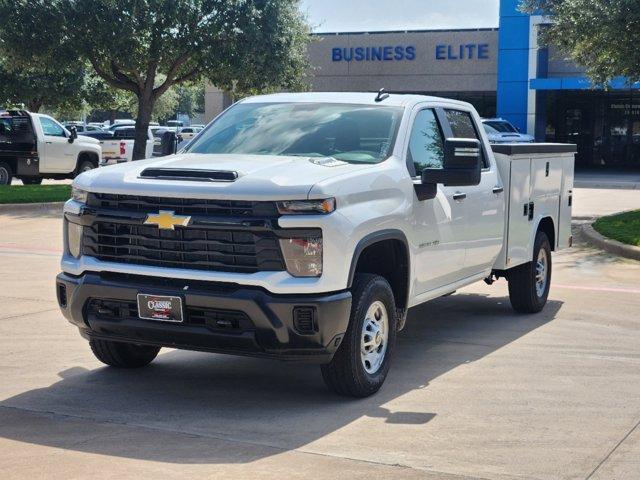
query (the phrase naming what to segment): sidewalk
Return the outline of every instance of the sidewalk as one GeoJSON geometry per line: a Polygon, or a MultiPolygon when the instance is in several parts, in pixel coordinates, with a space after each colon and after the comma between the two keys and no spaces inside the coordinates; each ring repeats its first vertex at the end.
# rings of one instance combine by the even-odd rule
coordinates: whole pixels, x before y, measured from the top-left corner
{"type": "Polygon", "coordinates": [[[640,171],[636,172],[602,171],[578,171],[575,173],[574,186],[577,188],[596,188],[640,190],[640,171]]]}
{"type": "Polygon", "coordinates": [[[572,213],[574,219],[591,219],[624,211],[640,209],[640,189],[634,190],[593,188],[575,188],[573,192],[573,202],[572,213]]]}

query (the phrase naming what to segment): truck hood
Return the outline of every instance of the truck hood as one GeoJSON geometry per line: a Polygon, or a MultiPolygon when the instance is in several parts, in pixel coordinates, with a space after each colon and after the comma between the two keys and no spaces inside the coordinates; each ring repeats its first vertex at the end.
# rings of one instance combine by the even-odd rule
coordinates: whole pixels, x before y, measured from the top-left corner
{"type": "Polygon", "coordinates": [[[159,158],[137,161],[92,170],[77,177],[73,184],[78,187],[93,192],[150,196],[252,200],[300,199],[307,198],[312,187],[317,183],[330,178],[362,170],[368,170],[376,166],[368,164],[353,164],[329,159],[285,156],[230,154],[196,154],[186,153],[159,158]],[[141,173],[148,168],[213,170],[237,172],[236,181],[201,181],[173,179],[141,178],[141,173]]]}
{"type": "Polygon", "coordinates": [[[84,144],[88,144],[99,145],[100,142],[97,139],[80,134],[78,134],[76,141],[84,144]]]}

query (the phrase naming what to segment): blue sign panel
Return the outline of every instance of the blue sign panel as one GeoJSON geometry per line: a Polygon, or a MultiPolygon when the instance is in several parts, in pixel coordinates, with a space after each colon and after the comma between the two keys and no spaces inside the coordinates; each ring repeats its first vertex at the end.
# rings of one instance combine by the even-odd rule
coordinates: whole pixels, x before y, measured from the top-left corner
{"type": "Polygon", "coordinates": [[[416,47],[411,45],[406,46],[402,45],[390,46],[347,47],[337,47],[332,49],[332,61],[336,62],[343,61],[391,61],[414,60],[416,56],[416,47]]]}
{"type": "Polygon", "coordinates": [[[450,45],[442,44],[436,45],[435,52],[435,58],[438,60],[454,60],[477,59],[484,60],[489,58],[489,45],[485,43],[481,44],[472,44],[450,45]]]}

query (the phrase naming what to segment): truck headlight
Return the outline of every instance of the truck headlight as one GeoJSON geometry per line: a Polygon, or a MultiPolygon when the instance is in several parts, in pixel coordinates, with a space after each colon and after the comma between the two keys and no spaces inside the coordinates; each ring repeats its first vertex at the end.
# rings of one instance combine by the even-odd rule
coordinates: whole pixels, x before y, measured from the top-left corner
{"type": "Polygon", "coordinates": [[[323,245],[322,237],[308,237],[306,238],[294,238],[280,239],[280,243],[286,266],[288,273],[295,277],[319,277],[322,273],[323,263],[322,259],[323,245]]]}
{"type": "Polygon", "coordinates": [[[67,247],[70,254],[75,258],[79,258],[81,253],[81,245],[82,239],[83,229],[82,225],[77,224],[67,221],[67,247]]]}
{"type": "Polygon", "coordinates": [[[330,199],[316,200],[300,200],[282,201],[277,203],[278,212],[281,214],[326,214],[333,212],[335,210],[336,206],[335,198],[328,198],[330,199]]]}
{"type": "Polygon", "coordinates": [[[88,192],[77,187],[73,186],[72,189],[72,199],[78,202],[82,203],[86,203],[87,201],[88,196],[88,192]]]}

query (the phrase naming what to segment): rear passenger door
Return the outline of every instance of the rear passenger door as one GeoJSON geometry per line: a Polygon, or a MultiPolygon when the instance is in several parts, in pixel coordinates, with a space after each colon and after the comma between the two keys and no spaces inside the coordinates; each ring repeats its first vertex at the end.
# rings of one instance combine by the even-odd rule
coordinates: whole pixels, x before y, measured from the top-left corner
{"type": "MultiPolygon", "coordinates": [[[[465,257],[465,241],[466,219],[465,204],[454,198],[457,189],[438,184],[436,198],[420,201],[415,194],[413,200],[413,226],[411,242],[416,246],[417,252],[414,261],[415,291],[420,294],[445,286],[459,280],[465,257]]],[[[414,114],[406,153],[407,167],[411,176],[418,181],[424,168],[442,168],[444,157],[444,136],[442,125],[444,119],[442,110],[430,108],[418,107],[414,114]]]]}
{"type": "Polygon", "coordinates": [[[466,195],[463,201],[466,206],[466,252],[464,266],[464,277],[475,275],[492,267],[495,260],[500,251],[503,239],[504,221],[504,194],[497,167],[480,134],[480,127],[479,118],[474,118],[472,111],[448,108],[444,110],[451,136],[455,138],[473,138],[481,141],[482,168],[480,185],[457,187],[458,193],[466,195]]]}

